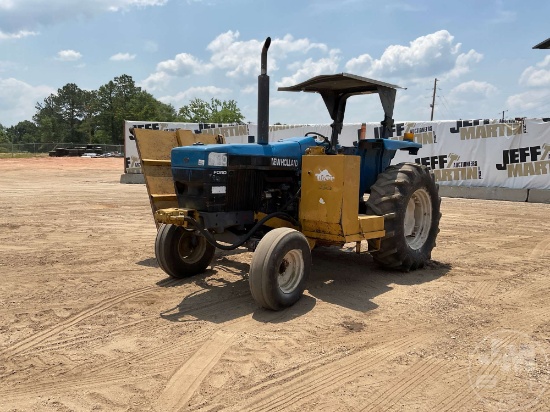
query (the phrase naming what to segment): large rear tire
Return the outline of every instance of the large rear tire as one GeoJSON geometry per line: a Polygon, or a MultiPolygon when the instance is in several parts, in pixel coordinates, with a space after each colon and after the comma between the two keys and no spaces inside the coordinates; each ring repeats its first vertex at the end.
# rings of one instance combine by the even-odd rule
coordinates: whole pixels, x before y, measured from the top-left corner
{"type": "Polygon", "coordinates": [[[436,244],[436,239],[439,232],[440,212],[440,205],[441,201],[433,174],[427,167],[412,163],[402,163],[387,168],[384,172],[379,175],[377,180],[371,188],[371,194],[366,204],[367,214],[383,216],[386,234],[382,240],[380,250],[372,253],[374,260],[384,267],[408,271],[423,267],[426,262],[431,258],[431,253],[436,244]]]}
{"type": "Polygon", "coordinates": [[[260,306],[273,310],[280,310],[296,303],[302,297],[311,269],[311,254],[308,242],[303,234],[291,228],[276,228],[267,233],[260,241],[254,253],[251,264],[249,278],[250,289],[253,297],[260,306]]]}
{"type": "Polygon", "coordinates": [[[215,251],[215,247],[209,244],[203,236],[197,235],[192,231],[179,226],[168,224],[162,224],[158,230],[155,245],[155,252],[158,264],[169,276],[180,279],[192,276],[196,274],[204,272],[212,260],[215,251]]]}

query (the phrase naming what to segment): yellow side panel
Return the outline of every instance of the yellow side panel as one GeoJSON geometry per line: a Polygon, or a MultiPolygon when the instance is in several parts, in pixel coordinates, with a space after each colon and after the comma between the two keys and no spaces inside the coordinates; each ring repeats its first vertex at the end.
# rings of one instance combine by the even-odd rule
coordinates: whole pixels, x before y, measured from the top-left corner
{"type": "Polygon", "coordinates": [[[359,196],[360,174],[360,156],[340,156],[343,158],[344,170],[344,187],[342,203],[342,215],[341,219],[343,230],[345,235],[354,235],[360,233],[360,228],[358,218],[359,196]]]}
{"type": "Polygon", "coordinates": [[[199,142],[205,144],[214,144],[218,143],[216,136],[208,134],[200,133],[202,134],[195,134],[190,130],[179,129],[175,132],[177,136],[179,142],[179,146],[186,146],[194,144],[199,142]]]}
{"type": "MultiPolygon", "coordinates": [[[[171,151],[174,147],[191,145],[198,142],[205,144],[213,144],[224,142],[224,139],[216,136],[205,134],[195,134],[190,130],[164,131],[135,128],[134,133],[147,189],[153,214],[154,215],[157,210],[171,208],[177,208],[178,204],[171,171],[171,151]]],[[[154,222],[158,225],[158,221],[154,222]]]]}
{"type": "Polygon", "coordinates": [[[146,129],[134,129],[134,135],[136,138],[137,147],[141,159],[170,160],[171,149],[179,145],[177,139],[176,132],[152,130],[146,129]]]}
{"type": "Polygon", "coordinates": [[[302,178],[300,210],[300,221],[313,222],[335,223],[339,224],[342,211],[342,205],[344,173],[344,156],[309,155],[302,157],[302,178]]]}
{"type": "Polygon", "coordinates": [[[300,219],[303,233],[308,237],[331,242],[357,242],[367,239],[379,238],[384,236],[384,218],[377,216],[358,215],[360,168],[360,160],[359,156],[335,155],[307,155],[302,157],[302,183],[300,209],[300,219]]]}
{"type": "Polygon", "coordinates": [[[167,208],[174,208],[178,206],[171,170],[171,163],[170,161],[172,148],[179,146],[177,132],[151,130],[145,129],[134,129],[134,134],[140,158],[145,181],[150,201],[153,216],[157,210],[167,208]]]}
{"type": "Polygon", "coordinates": [[[151,195],[161,195],[170,194],[175,195],[174,183],[173,180],[170,165],[164,166],[153,166],[145,164],[142,166],[142,170],[147,181],[147,184],[151,195]]]}
{"type": "Polygon", "coordinates": [[[302,157],[302,192],[300,208],[300,217],[304,230],[308,232],[316,232],[341,236],[348,234],[355,234],[359,232],[358,214],[359,172],[360,158],[356,156],[337,155],[333,156],[319,155],[311,155],[302,157]]]}
{"type": "Polygon", "coordinates": [[[359,215],[359,222],[362,232],[369,232],[384,231],[384,219],[382,216],[366,215],[359,215]]]}
{"type": "Polygon", "coordinates": [[[196,142],[194,133],[190,130],[188,130],[180,129],[175,132],[177,136],[178,142],[178,146],[186,146],[191,145],[196,142]]]}

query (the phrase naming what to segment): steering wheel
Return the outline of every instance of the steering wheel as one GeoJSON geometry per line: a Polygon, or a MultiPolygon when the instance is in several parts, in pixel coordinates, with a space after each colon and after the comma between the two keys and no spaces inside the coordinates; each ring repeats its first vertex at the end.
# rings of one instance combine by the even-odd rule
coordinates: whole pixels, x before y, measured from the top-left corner
{"type": "Polygon", "coordinates": [[[327,152],[328,152],[332,149],[332,145],[330,141],[327,137],[320,133],[311,131],[306,133],[305,136],[314,135],[319,137],[323,139],[324,142],[322,143],[326,143],[328,149],[327,152]]]}

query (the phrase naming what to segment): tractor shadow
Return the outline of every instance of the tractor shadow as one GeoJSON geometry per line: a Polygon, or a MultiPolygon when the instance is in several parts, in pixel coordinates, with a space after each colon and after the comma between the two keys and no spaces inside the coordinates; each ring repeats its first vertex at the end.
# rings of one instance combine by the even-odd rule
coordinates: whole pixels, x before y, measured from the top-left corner
{"type": "Polygon", "coordinates": [[[173,322],[186,322],[202,320],[219,324],[235,320],[252,314],[253,319],[263,323],[282,323],[304,315],[313,309],[319,300],[364,313],[379,307],[371,300],[375,297],[392,290],[391,284],[413,285],[429,282],[445,275],[451,269],[450,265],[430,261],[426,267],[413,272],[406,273],[381,269],[373,261],[371,255],[356,253],[333,247],[334,248],[318,248],[313,251],[313,265],[304,296],[292,307],[276,312],[258,307],[250,293],[248,281],[249,263],[252,255],[244,250],[237,252],[217,251],[211,266],[203,274],[180,280],[166,279],[157,282],[158,286],[168,288],[191,284],[200,289],[185,296],[176,306],[165,309],[160,314],[160,318],[173,322]]]}
{"type": "Polygon", "coordinates": [[[310,295],[320,300],[356,311],[365,313],[379,307],[373,302],[374,298],[394,289],[391,285],[417,285],[435,280],[443,276],[450,271],[452,265],[434,261],[429,261],[424,268],[409,272],[383,269],[375,263],[369,254],[356,254],[353,247],[349,249],[332,247],[321,247],[313,250],[312,254],[313,266],[307,289],[310,295]]]}

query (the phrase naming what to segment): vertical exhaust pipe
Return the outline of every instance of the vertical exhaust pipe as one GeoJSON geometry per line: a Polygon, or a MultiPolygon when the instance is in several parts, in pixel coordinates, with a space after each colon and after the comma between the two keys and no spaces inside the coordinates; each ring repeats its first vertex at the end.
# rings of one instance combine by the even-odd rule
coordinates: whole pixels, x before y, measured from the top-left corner
{"type": "Polygon", "coordinates": [[[271,42],[271,38],[267,37],[262,48],[261,61],[261,73],[258,77],[258,109],[257,132],[257,143],[264,145],[268,144],[269,136],[269,77],[267,74],[267,53],[271,42]]]}

